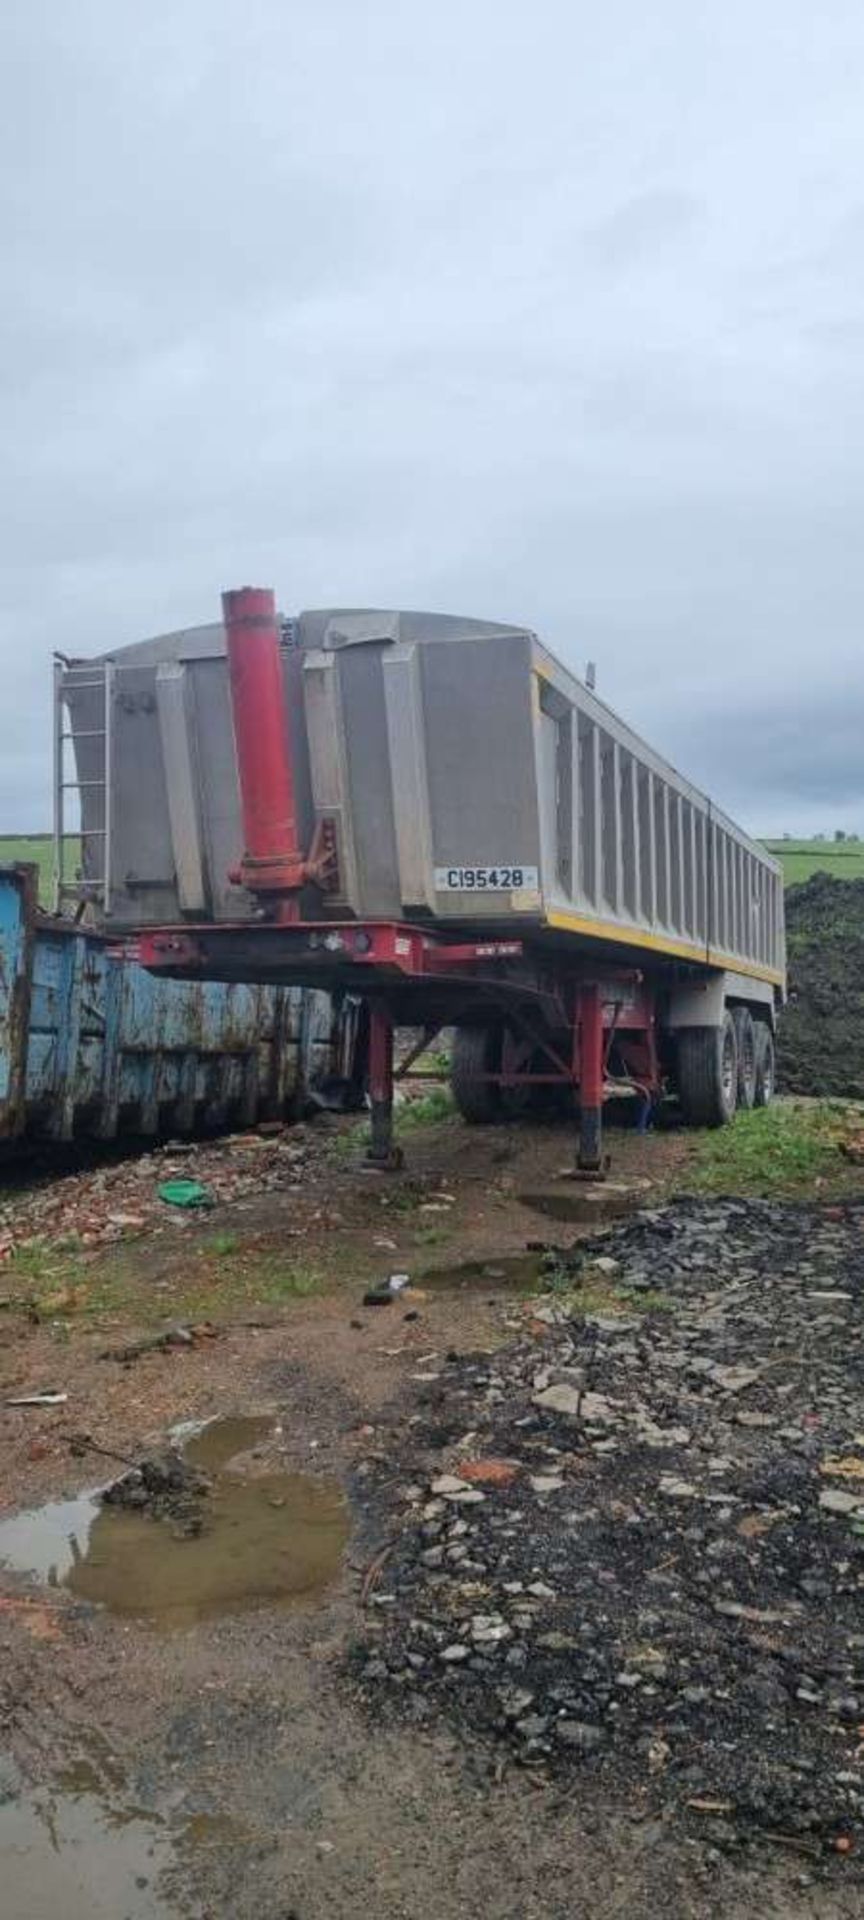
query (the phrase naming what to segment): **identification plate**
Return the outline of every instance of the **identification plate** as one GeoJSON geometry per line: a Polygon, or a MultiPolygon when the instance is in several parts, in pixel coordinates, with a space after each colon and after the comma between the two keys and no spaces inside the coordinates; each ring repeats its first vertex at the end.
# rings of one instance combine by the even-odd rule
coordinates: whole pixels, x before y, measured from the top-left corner
{"type": "Polygon", "coordinates": [[[457,866],[436,868],[434,876],[436,891],[507,892],[539,889],[539,876],[537,867],[517,864],[502,864],[491,866],[457,866]]]}

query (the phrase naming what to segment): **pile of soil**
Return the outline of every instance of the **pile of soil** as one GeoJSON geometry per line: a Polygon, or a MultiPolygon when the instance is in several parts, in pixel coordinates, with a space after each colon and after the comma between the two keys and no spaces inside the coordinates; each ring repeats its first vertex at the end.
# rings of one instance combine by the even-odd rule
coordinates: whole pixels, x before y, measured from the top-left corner
{"type": "Polygon", "coordinates": [[[354,1664],[363,1693],[420,1722],[440,1712],[499,1747],[501,1758],[567,1779],[581,1771],[629,1787],[635,1805],[663,1807],[718,1843],[771,1834],[813,1858],[854,1855],[864,1826],[864,1381],[860,1331],[864,1289],[864,1208],[682,1199],[573,1250],[575,1295],[552,1295],[532,1338],[491,1355],[447,1358],[416,1422],[393,1435],[400,1476],[381,1481],[381,1501],[401,1512],[391,1558],[372,1602],[373,1627],[354,1664]],[[579,1281],[601,1273],[625,1311],[579,1314],[579,1281]]]}
{"type": "Polygon", "coordinates": [[[804,1095],[864,1098],[864,880],[840,880],[819,872],[803,884],[790,888],[785,895],[789,966],[790,1003],[784,1013],[779,1031],[778,1060],[779,1083],[783,1091],[804,1095]]]}
{"type": "Polygon", "coordinates": [[[208,1476],[186,1463],[178,1452],[172,1449],[159,1456],[142,1459],[139,1466],[120,1478],[102,1493],[101,1498],[104,1505],[145,1514],[157,1520],[166,1520],[192,1537],[202,1530],[204,1522],[204,1504],[213,1488],[208,1476]]]}

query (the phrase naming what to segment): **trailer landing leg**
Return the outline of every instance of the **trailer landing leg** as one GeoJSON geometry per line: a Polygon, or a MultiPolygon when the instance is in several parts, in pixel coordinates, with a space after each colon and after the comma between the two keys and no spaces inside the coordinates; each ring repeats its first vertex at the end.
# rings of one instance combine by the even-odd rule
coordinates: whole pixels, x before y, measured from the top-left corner
{"type": "Polygon", "coordinates": [[[601,1177],[603,1170],[602,1112],[604,1084],[604,1050],[603,1005],[599,986],[587,983],[581,989],[579,997],[579,1070],[580,1124],[577,1168],[580,1173],[601,1177]]]}
{"type": "Polygon", "coordinates": [[[370,1009],[369,1052],[369,1090],[371,1110],[371,1144],[367,1154],[369,1164],[384,1171],[400,1169],[403,1159],[402,1152],[393,1143],[393,1023],[386,1009],[373,1005],[370,1009]]]}

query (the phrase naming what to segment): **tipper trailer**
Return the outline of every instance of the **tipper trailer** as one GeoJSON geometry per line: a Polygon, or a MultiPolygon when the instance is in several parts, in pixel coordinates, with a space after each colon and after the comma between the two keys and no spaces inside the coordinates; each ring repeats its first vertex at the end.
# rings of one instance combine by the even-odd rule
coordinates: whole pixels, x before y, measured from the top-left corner
{"type": "Polygon", "coordinates": [[[712,1126],[773,1093],[775,1017],[785,994],[783,895],[779,864],[649,748],[526,629],[417,611],[335,610],[280,617],[270,590],[246,588],[223,595],[223,621],[128,646],[98,660],[56,662],[56,826],[58,893],[89,899],[107,929],[137,933],[145,966],[175,977],[286,983],[361,994],[368,1006],[372,1160],[392,1164],[393,1027],[421,1029],[424,1045],[441,1026],[455,1027],[451,1085],[466,1120],[488,1121],[543,1093],[578,1097],[580,1168],[602,1169],[601,1108],[609,1092],[631,1092],[646,1110],[665,1090],[676,1093],[687,1119],[712,1126]],[[80,797],[81,872],[71,888],[63,879],[70,788],[80,797]]]}

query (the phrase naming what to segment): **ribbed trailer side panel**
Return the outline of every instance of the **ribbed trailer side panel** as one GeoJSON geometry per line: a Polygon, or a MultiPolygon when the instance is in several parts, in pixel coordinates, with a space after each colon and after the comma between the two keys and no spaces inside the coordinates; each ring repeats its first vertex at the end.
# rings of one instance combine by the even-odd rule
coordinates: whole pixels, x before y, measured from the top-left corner
{"type": "Polygon", "coordinates": [[[693,787],[650,751],[601,703],[538,648],[535,668],[544,905],[550,925],[780,982],[784,958],[782,878],[777,864],[693,787]]]}

